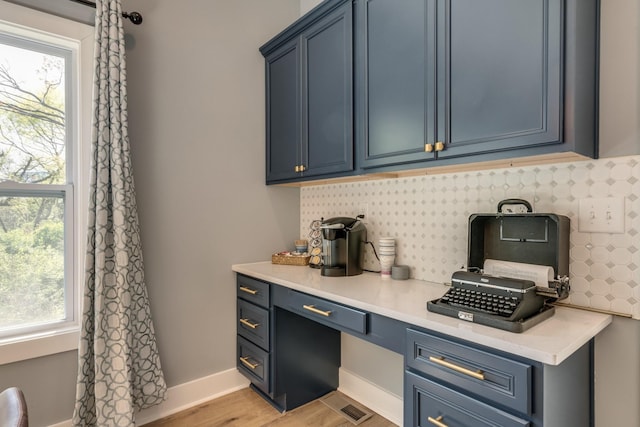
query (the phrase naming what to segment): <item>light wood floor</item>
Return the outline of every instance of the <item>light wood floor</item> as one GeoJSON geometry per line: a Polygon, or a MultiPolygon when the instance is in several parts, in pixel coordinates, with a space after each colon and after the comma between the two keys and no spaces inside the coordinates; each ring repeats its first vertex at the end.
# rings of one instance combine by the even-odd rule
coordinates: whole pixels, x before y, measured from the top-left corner
{"type": "MultiPolygon", "coordinates": [[[[355,426],[345,418],[335,412],[319,400],[314,401],[286,413],[282,415],[263,399],[250,389],[246,388],[229,394],[198,406],[145,425],[144,427],[239,427],[299,427],[303,426],[324,427],[350,427],[355,426]]],[[[374,413],[373,417],[361,423],[358,427],[395,427],[397,426],[379,415],[374,413]]]]}

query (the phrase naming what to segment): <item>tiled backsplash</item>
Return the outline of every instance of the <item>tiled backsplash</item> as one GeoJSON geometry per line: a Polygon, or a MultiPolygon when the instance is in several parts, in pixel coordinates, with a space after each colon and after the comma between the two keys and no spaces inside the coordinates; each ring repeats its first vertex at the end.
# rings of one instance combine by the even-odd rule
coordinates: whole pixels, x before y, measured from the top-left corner
{"type": "MultiPolygon", "coordinates": [[[[511,198],[525,199],[533,205],[534,212],[566,215],[571,219],[570,270],[571,291],[568,303],[631,315],[640,320],[640,179],[640,155],[596,160],[491,170],[310,186],[301,188],[301,236],[307,237],[312,220],[337,216],[353,216],[365,212],[369,239],[377,246],[379,236],[394,236],[397,243],[396,264],[410,265],[412,278],[440,282],[449,282],[452,273],[466,265],[468,217],[474,213],[494,213],[500,200],[511,198]],[[587,233],[578,232],[578,208],[580,198],[625,196],[625,234],[587,233]]],[[[369,247],[365,255],[365,268],[379,271],[379,265],[369,247]]]]}

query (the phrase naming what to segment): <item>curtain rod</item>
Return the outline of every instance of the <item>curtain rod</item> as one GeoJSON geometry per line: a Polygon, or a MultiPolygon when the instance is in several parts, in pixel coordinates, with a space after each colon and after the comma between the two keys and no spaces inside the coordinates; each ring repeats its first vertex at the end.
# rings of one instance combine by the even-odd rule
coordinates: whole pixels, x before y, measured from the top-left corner
{"type": "MultiPolygon", "coordinates": [[[[130,20],[133,24],[138,25],[142,23],[143,19],[142,15],[139,13],[134,11],[130,13],[124,12],[122,14],[123,17],[130,20]]],[[[93,2],[86,0],[69,0],[86,6],[89,6],[95,8],[96,8],[96,4],[93,2]]]]}

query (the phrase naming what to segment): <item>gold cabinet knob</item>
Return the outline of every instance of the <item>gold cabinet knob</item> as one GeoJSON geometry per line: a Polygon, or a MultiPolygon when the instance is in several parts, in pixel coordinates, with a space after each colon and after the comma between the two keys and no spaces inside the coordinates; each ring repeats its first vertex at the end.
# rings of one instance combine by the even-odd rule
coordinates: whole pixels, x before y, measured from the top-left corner
{"type": "Polygon", "coordinates": [[[299,172],[304,172],[306,169],[307,168],[303,165],[300,165],[299,168],[299,172]]]}
{"type": "Polygon", "coordinates": [[[300,166],[298,165],[297,164],[294,168],[294,171],[297,172],[295,173],[300,172],[300,166]]]}
{"type": "Polygon", "coordinates": [[[435,151],[440,152],[438,151],[443,151],[445,146],[443,142],[439,141],[435,143],[435,151]]]}
{"type": "Polygon", "coordinates": [[[433,144],[427,143],[424,148],[425,152],[429,152],[429,153],[434,151],[434,147],[433,144]]]}

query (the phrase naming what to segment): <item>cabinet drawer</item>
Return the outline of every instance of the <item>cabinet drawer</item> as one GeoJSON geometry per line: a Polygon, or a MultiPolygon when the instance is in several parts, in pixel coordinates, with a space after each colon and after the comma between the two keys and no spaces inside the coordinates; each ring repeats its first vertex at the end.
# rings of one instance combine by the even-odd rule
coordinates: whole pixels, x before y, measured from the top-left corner
{"type": "Polygon", "coordinates": [[[528,421],[507,413],[429,380],[409,372],[405,373],[405,399],[412,399],[414,405],[405,405],[406,408],[413,408],[412,412],[408,409],[409,413],[405,413],[405,425],[411,425],[423,427],[432,426],[467,427],[527,427],[531,425],[528,421]],[[409,424],[408,420],[413,420],[413,424],[409,424]]]}
{"type": "Polygon", "coordinates": [[[237,333],[265,350],[269,352],[269,311],[248,302],[238,299],[237,304],[237,333]]]}
{"type": "Polygon", "coordinates": [[[239,274],[237,276],[237,293],[238,297],[251,302],[257,305],[267,308],[269,307],[270,297],[270,286],[268,283],[239,274]]]}
{"type": "Polygon", "coordinates": [[[487,399],[507,407],[512,408],[525,414],[531,414],[533,365],[517,361],[466,345],[444,339],[419,331],[407,329],[407,351],[405,360],[408,368],[425,374],[438,379],[468,393],[474,394],[483,400],[487,399]]]}
{"type": "Polygon", "coordinates": [[[367,333],[367,313],[353,308],[288,289],[285,297],[286,301],[285,308],[300,314],[315,321],[340,330],[346,329],[365,334],[367,333]]]}
{"type": "Polygon", "coordinates": [[[256,346],[239,335],[237,338],[237,366],[239,371],[244,375],[258,388],[268,394],[270,393],[269,357],[269,353],[256,346]]]}

